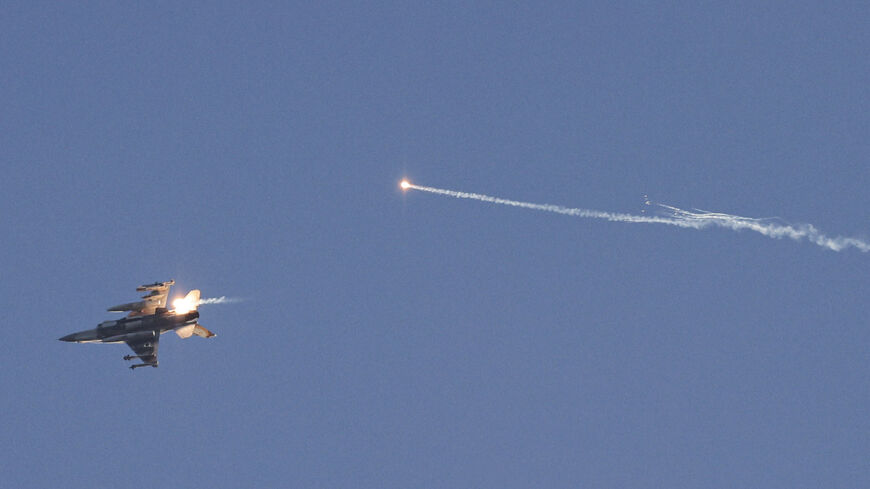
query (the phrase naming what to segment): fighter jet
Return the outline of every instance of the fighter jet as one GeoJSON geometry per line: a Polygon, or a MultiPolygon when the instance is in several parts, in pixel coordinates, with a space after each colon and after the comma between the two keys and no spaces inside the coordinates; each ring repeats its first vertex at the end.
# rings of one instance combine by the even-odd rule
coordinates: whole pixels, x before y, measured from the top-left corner
{"type": "Polygon", "coordinates": [[[131,365],[131,369],[149,366],[158,367],[157,352],[160,335],[168,331],[174,331],[182,338],[188,338],[194,335],[206,338],[214,338],[215,334],[198,324],[199,313],[196,309],[200,298],[200,290],[191,290],[185,298],[175,301],[173,310],[167,309],[166,304],[169,289],[175,282],[172,280],[139,286],[136,291],[147,292],[140,301],[123,304],[108,308],[110,312],[129,312],[128,316],[122,319],[105,321],[99,324],[96,328],[70,334],[59,339],[60,341],[75,342],[126,343],[136,355],[125,355],[124,360],[140,359],[143,363],[131,365]]]}

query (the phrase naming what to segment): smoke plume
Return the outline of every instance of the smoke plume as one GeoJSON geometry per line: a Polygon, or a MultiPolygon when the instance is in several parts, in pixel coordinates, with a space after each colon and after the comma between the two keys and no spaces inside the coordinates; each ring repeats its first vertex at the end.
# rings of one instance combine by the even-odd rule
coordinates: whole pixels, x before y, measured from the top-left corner
{"type": "Polygon", "coordinates": [[[805,240],[832,251],[839,251],[849,248],[854,248],[862,252],[870,252],[870,243],[857,238],[839,236],[829,237],[810,224],[786,224],[770,218],[753,218],[723,213],[700,211],[688,211],[672,206],[647,202],[650,205],[655,205],[664,210],[663,215],[657,216],[636,215],[566,207],[548,204],[541,204],[510,200],[481,194],[456,191],[415,185],[403,180],[402,189],[412,189],[462,199],[468,199],[497,204],[543,211],[584,218],[598,219],[616,222],[660,224],[699,230],[711,227],[720,227],[736,231],[745,230],[753,231],[768,237],[777,239],[785,237],[797,241],[805,240]]]}

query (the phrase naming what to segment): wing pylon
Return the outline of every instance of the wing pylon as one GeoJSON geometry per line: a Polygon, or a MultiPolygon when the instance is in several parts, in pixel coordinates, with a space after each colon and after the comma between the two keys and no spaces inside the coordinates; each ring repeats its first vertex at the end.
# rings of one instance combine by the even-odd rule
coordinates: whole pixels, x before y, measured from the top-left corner
{"type": "Polygon", "coordinates": [[[140,335],[131,335],[125,342],[137,355],[128,355],[123,358],[127,360],[139,359],[144,363],[131,365],[130,368],[134,369],[147,366],[158,367],[157,353],[160,335],[157,331],[147,331],[140,335]]]}

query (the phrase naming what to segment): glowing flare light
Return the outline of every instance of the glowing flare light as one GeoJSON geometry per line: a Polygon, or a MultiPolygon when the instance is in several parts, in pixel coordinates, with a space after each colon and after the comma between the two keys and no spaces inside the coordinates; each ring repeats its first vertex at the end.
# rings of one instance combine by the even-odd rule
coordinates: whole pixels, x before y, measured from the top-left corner
{"type": "Polygon", "coordinates": [[[186,298],[180,298],[173,301],[172,305],[176,314],[184,314],[191,311],[196,309],[197,304],[195,302],[191,301],[186,298]]]}

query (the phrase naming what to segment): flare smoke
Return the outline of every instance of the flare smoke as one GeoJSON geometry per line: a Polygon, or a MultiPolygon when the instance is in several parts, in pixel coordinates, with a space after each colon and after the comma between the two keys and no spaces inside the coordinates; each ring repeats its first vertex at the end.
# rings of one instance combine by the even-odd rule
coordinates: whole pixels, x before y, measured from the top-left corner
{"type": "Polygon", "coordinates": [[[467,199],[549,212],[578,217],[604,220],[616,222],[661,224],[698,230],[710,227],[720,227],[737,231],[747,229],[771,238],[779,238],[786,237],[796,241],[805,240],[824,248],[834,251],[839,251],[849,248],[855,248],[862,252],[870,252],[870,243],[857,238],[839,236],[831,237],[822,233],[811,224],[785,224],[769,219],[750,218],[730,214],[701,211],[689,211],[663,204],[655,204],[666,211],[667,215],[657,216],[650,216],[608,212],[578,208],[568,208],[556,205],[531,203],[500,198],[486,195],[414,185],[404,180],[401,184],[402,189],[411,189],[463,199],[467,199]]]}
{"type": "Polygon", "coordinates": [[[227,303],[240,302],[242,299],[234,298],[227,298],[226,296],[222,296],[217,298],[207,298],[199,300],[198,305],[218,304],[227,303]]]}

